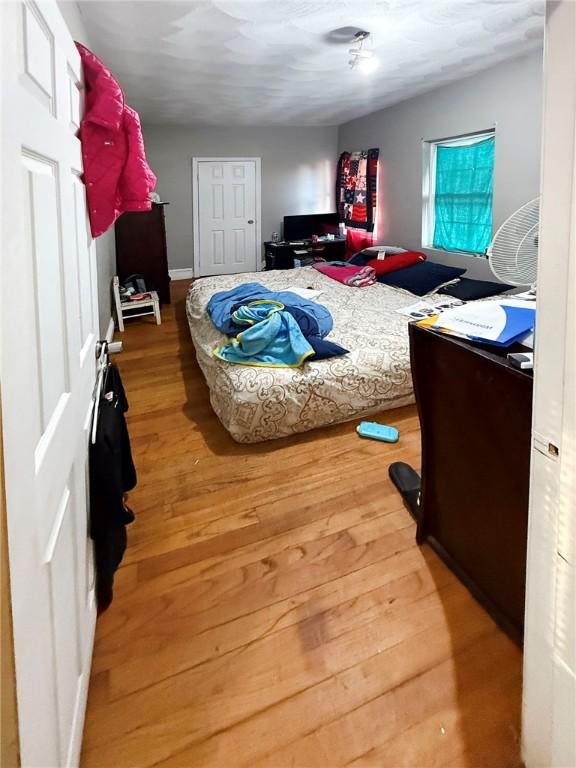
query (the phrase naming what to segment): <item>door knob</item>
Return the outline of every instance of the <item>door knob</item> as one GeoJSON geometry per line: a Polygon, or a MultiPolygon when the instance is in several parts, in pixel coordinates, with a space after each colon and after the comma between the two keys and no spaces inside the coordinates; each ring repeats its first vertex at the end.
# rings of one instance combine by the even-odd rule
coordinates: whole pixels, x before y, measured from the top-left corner
{"type": "Polygon", "coordinates": [[[254,220],[253,219],[249,219],[247,223],[249,224],[253,224],[254,222],[254,220]]]}

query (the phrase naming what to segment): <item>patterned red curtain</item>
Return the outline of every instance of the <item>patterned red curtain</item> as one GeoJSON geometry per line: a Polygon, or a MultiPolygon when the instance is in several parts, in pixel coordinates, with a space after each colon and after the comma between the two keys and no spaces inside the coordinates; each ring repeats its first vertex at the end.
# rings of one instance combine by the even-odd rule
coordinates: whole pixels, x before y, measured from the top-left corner
{"type": "Polygon", "coordinates": [[[372,233],[374,226],[374,219],[377,208],[377,173],[379,153],[378,147],[355,152],[343,152],[340,156],[337,169],[336,196],[337,207],[340,218],[347,227],[360,228],[372,233]]]}

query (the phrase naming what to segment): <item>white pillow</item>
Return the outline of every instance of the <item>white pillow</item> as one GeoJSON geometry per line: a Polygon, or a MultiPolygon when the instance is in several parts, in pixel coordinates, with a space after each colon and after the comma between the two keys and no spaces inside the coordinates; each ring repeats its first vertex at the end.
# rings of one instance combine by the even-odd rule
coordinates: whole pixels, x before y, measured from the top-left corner
{"type": "Polygon", "coordinates": [[[379,245],[374,245],[363,250],[364,253],[377,255],[380,251],[385,251],[386,255],[392,255],[405,252],[408,250],[399,246],[379,245]]]}

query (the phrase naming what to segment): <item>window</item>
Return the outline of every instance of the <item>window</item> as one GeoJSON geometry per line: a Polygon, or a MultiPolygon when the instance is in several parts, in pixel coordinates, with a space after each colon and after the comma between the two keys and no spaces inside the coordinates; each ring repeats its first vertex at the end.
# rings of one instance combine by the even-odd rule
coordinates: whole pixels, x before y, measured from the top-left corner
{"type": "Polygon", "coordinates": [[[423,157],[424,161],[422,245],[426,247],[468,253],[472,255],[484,255],[492,239],[494,150],[495,144],[494,130],[455,138],[423,142],[423,157]]]}

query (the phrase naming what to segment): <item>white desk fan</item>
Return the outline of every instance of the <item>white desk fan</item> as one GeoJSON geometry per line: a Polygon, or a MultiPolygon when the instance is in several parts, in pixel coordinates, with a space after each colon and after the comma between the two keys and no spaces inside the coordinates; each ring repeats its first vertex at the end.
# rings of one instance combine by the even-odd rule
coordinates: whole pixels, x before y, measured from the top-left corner
{"type": "MultiPolygon", "coordinates": [[[[536,287],[539,234],[539,198],[535,198],[527,203],[510,216],[497,231],[488,250],[489,265],[494,275],[503,282],[517,286],[530,286],[529,290],[519,294],[515,294],[514,298],[529,300],[536,300],[536,287]]],[[[533,334],[522,341],[526,347],[533,347],[534,339],[533,334]]],[[[533,367],[533,355],[524,355],[528,360],[527,367],[533,367]]]]}
{"type": "Polygon", "coordinates": [[[539,227],[539,197],[527,203],[510,216],[501,226],[496,233],[488,250],[488,262],[493,273],[500,281],[517,286],[530,286],[530,290],[522,294],[522,298],[536,298],[535,286],[537,274],[537,266],[539,227]]]}

